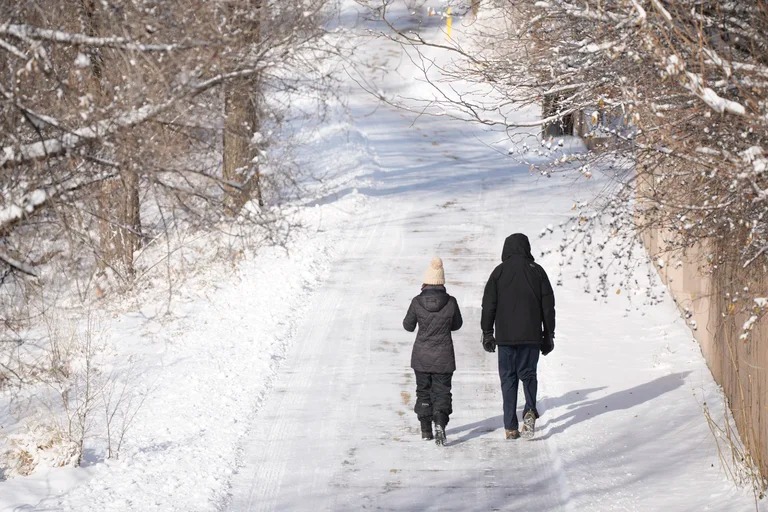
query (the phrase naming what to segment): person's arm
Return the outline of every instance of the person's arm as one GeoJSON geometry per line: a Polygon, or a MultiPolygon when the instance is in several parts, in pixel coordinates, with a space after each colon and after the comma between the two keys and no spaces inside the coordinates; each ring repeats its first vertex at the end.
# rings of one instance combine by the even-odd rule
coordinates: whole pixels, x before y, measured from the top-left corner
{"type": "Polygon", "coordinates": [[[555,332],[555,300],[553,290],[547,275],[545,271],[542,268],[541,295],[541,301],[543,324],[545,336],[553,339],[555,332]]]}
{"type": "Polygon", "coordinates": [[[496,346],[496,342],[494,336],[494,327],[497,305],[497,272],[495,269],[489,278],[485,288],[482,302],[481,325],[482,334],[481,341],[483,347],[486,352],[495,352],[496,346]]]}
{"type": "Polygon", "coordinates": [[[417,318],[414,306],[412,301],[407,312],[405,317],[403,321],[403,325],[404,329],[410,332],[414,331],[417,325],[417,318]]]}
{"type": "Polygon", "coordinates": [[[453,331],[459,330],[463,324],[463,320],[457,300],[455,298],[453,299],[455,306],[454,312],[452,320],[451,329],[453,331]]]}
{"type": "Polygon", "coordinates": [[[488,281],[485,287],[482,302],[481,325],[481,329],[483,333],[493,333],[497,306],[497,281],[496,270],[490,276],[488,281]]]}

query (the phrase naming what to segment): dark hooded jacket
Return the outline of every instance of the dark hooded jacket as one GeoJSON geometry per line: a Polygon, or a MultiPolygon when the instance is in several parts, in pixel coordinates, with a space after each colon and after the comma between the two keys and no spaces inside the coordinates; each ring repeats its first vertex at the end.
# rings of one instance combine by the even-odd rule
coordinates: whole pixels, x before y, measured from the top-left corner
{"type": "Polygon", "coordinates": [[[553,291],[546,273],[542,267],[534,262],[528,238],[523,234],[516,233],[508,237],[505,241],[502,253],[502,263],[496,267],[490,276],[485,288],[482,304],[481,327],[484,332],[495,332],[496,344],[501,345],[515,345],[535,343],[541,345],[542,339],[548,336],[554,337],[555,327],[555,304],[553,291]]]}
{"type": "Polygon", "coordinates": [[[429,285],[424,287],[420,295],[413,298],[403,322],[403,328],[412,333],[418,325],[418,330],[412,351],[411,366],[415,371],[434,373],[452,373],[456,370],[454,350],[451,332],[457,330],[462,326],[463,322],[458,304],[455,298],[447,294],[445,287],[438,285],[429,285]]]}

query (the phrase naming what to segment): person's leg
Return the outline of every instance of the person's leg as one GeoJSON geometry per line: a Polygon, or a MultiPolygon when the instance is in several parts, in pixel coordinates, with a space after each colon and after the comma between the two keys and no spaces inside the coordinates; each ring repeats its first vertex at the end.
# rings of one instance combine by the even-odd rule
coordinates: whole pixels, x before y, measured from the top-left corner
{"type": "Polygon", "coordinates": [[[516,348],[511,346],[501,345],[497,347],[498,357],[498,365],[503,401],[504,424],[505,430],[517,430],[519,425],[516,410],[517,404],[518,382],[516,359],[516,348]]]}
{"type": "Polygon", "coordinates": [[[449,417],[452,412],[452,396],[451,392],[452,382],[452,373],[446,374],[432,374],[432,393],[433,415],[436,424],[445,427],[449,421],[449,417]]]}
{"type": "Polygon", "coordinates": [[[446,440],[445,429],[452,411],[451,382],[452,374],[432,374],[432,393],[433,415],[435,426],[435,432],[434,437],[437,444],[441,446],[444,445],[446,440]]]}
{"type": "Polygon", "coordinates": [[[416,380],[416,401],[414,407],[414,412],[416,413],[421,425],[422,437],[428,439],[432,439],[432,431],[433,411],[431,395],[432,382],[432,378],[431,374],[417,371],[414,371],[416,380]]]}
{"type": "Polygon", "coordinates": [[[539,347],[536,345],[525,345],[518,348],[517,372],[520,380],[522,381],[523,389],[526,402],[523,413],[523,417],[530,409],[538,419],[539,415],[536,407],[537,397],[537,366],[539,358],[539,347]]]}

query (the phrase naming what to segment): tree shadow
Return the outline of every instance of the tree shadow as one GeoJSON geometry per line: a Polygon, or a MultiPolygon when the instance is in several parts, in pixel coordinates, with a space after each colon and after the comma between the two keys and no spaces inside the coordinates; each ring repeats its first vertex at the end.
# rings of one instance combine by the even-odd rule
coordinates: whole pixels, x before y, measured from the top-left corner
{"type": "Polygon", "coordinates": [[[106,460],[106,454],[102,452],[98,451],[94,449],[89,448],[83,450],[83,453],[81,462],[80,467],[90,467],[103,462],[106,460]]]}

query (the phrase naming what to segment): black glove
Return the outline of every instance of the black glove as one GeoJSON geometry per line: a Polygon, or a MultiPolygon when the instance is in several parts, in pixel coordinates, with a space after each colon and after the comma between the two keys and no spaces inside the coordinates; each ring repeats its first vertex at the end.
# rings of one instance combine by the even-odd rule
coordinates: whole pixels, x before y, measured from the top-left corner
{"type": "Polygon", "coordinates": [[[493,332],[484,332],[482,335],[482,344],[485,351],[491,353],[495,352],[496,346],[496,341],[494,337],[493,332]]]}
{"type": "Polygon", "coordinates": [[[554,335],[550,335],[545,333],[542,336],[541,350],[541,354],[545,356],[554,350],[554,335]]]}

